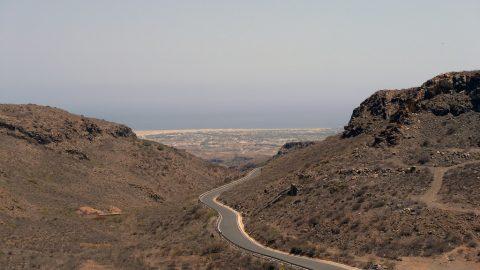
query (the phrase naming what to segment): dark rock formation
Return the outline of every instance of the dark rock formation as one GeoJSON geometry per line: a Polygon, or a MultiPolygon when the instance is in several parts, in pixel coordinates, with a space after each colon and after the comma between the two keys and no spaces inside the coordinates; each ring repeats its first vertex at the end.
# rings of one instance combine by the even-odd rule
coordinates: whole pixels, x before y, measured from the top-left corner
{"type": "Polygon", "coordinates": [[[396,126],[392,125],[389,125],[385,130],[381,131],[379,135],[375,136],[374,143],[372,145],[377,146],[383,143],[387,143],[387,145],[395,145],[397,144],[400,137],[400,133],[401,133],[400,129],[396,126]]]}
{"type": "Polygon", "coordinates": [[[288,191],[287,190],[287,195],[292,196],[296,196],[298,193],[298,188],[293,184],[291,184],[291,185],[288,191]]]}
{"type": "Polygon", "coordinates": [[[89,159],[88,155],[81,151],[82,150],[74,149],[66,149],[65,152],[79,159],[80,160],[89,160],[89,159]]]}
{"type": "Polygon", "coordinates": [[[311,141],[307,141],[305,142],[289,142],[284,144],[280,149],[276,155],[276,157],[284,155],[294,150],[305,148],[309,146],[314,144],[315,143],[311,141]]]}
{"type": "Polygon", "coordinates": [[[472,71],[470,72],[454,72],[441,75],[429,80],[419,87],[401,90],[382,90],[377,92],[363,102],[359,107],[354,110],[350,121],[343,133],[343,138],[354,137],[365,133],[376,134],[374,145],[378,144],[385,141],[390,145],[394,145],[399,136],[402,127],[411,124],[411,118],[413,114],[420,113],[430,113],[440,116],[449,114],[457,116],[470,111],[480,111],[480,71],[472,71]]]}
{"type": "Polygon", "coordinates": [[[136,136],[132,129],[124,125],[118,125],[111,134],[115,137],[136,137],[136,136]]]}

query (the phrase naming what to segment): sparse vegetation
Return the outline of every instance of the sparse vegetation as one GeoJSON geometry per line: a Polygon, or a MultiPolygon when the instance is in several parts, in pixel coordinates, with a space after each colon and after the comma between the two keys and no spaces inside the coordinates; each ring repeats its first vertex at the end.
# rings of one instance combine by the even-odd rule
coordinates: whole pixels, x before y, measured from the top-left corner
{"type": "MultiPolygon", "coordinates": [[[[375,256],[382,258],[382,265],[394,264],[403,256],[425,257],[434,259],[463,245],[478,252],[479,225],[480,218],[477,214],[480,198],[474,190],[480,188],[478,164],[473,164],[448,170],[444,178],[437,202],[445,204],[445,208],[428,205],[418,199],[426,193],[431,186],[435,169],[480,160],[478,145],[480,134],[480,112],[471,109],[470,90],[461,88],[454,94],[434,90],[437,80],[446,82],[450,89],[457,87],[449,84],[456,74],[446,74],[438,77],[421,87],[398,91],[380,91],[361,104],[343,134],[331,137],[301,151],[288,154],[270,162],[264,168],[261,176],[254,180],[255,185],[244,185],[224,195],[222,199],[230,205],[238,207],[247,215],[247,226],[255,238],[266,244],[299,254],[305,249],[284,239],[271,243],[264,241],[262,227],[264,223],[275,224],[280,233],[300,242],[325,245],[338,251],[334,260],[342,261],[342,255],[375,256]],[[297,204],[289,203],[277,203],[263,209],[270,196],[288,183],[298,183],[302,185],[297,204]],[[421,91],[431,91],[432,97],[422,101],[421,91]],[[269,193],[259,193],[268,188],[269,193]],[[448,210],[456,207],[462,211],[448,210]],[[300,219],[308,221],[301,224],[300,219]]],[[[464,73],[459,78],[480,77],[480,72],[464,73]]],[[[325,256],[316,251],[316,256],[321,258],[325,256]]]]}
{"type": "Polygon", "coordinates": [[[428,153],[424,152],[419,156],[418,163],[423,165],[428,163],[430,160],[430,155],[428,153]]]}
{"type": "Polygon", "coordinates": [[[220,253],[226,249],[225,244],[223,243],[218,242],[214,242],[214,243],[207,244],[204,248],[202,252],[202,255],[204,255],[216,253],[220,253]]]}
{"type": "MultiPolygon", "coordinates": [[[[266,245],[299,255],[319,257],[361,265],[355,258],[374,256],[390,264],[406,256],[436,258],[459,247],[478,253],[480,196],[474,191],[479,189],[478,165],[471,162],[479,160],[480,116],[478,104],[479,72],[449,73],[438,77],[421,86],[396,92],[388,90],[378,92],[361,104],[342,134],[299,148],[277,156],[265,164],[261,176],[223,195],[222,200],[244,212],[247,231],[256,239],[266,245]],[[427,200],[438,183],[438,168],[448,170],[434,199],[427,200]],[[287,186],[294,191],[278,199],[287,186]]],[[[25,267],[25,262],[45,269],[74,268],[87,259],[111,262],[114,268],[147,268],[151,267],[225,269],[272,269],[274,265],[249,257],[227,245],[211,227],[213,212],[198,205],[197,195],[237,176],[237,172],[211,165],[183,151],[152,142],[140,140],[125,126],[69,114],[61,110],[30,105],[1,105],[0,110],[0,176],[3,184],[0,190],[0,217],[6,225],[1,227],[0,250],[10,252],[0,257],[0,265],[10,268],[25,267]],[[101,210],[116,204],[123,210],[122,215],[89,219],[72,213],[79,205],[93,205],[101,210]]]]}
{"type": "Polygon", "coordinates": [[[292,243],[289,244],[293,247],[290,248],[290,253],[297,255],[300,255],[310,257],[315,257],[313,256],[317,255],[317,250],[315,246],[309,243],[304,243],[296,241],[295,241],[292,243]]]}
{"type": "Polygon", "coordinates": [[[51,269],[76,269],[88,260],[97,265],[108,265],[115,269],[183,268],[188,269],[264,269],[264,261],[253,258],[238,260],[247,256],[231,247],[215,233],[213,223],[214,212],[199,205],[197,198],[199,194],[238,176],[237,172],[209,164],[191,155],[154,142],[137,139],[129,128],[109,122],[73,115],[61,110],[33,105],[0,105],[0,250],[9,252],[0,256],[0,269],[34,268],[51,269]],[[94,207],[81,208],[97,213],[93,215],[78,214],[77,210],[85,205],[94,207]],[[111,213],[110,208],[115,214],[111,215],[97,215],[111,213]]]}

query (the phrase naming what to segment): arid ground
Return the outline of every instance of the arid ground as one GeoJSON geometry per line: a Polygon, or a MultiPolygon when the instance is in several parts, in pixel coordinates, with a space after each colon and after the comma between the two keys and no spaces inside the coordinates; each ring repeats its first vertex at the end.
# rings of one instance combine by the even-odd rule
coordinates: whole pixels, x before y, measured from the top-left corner
{"type": "Polygon", "coordinates": [[[302,147],[275,158],[265,166],[260,176],[223,195],[220,199],[244,214],[247,230],[254,238],[271,247],[292,253],[332,260],[362,267],[393,269],[479,269],[480,211],[477,201],[480,172],[480,72],[447,73],[428,81],[419,88],[379,91],[354,110],[352,118],[343,133],[314,144],[302,147]]]}

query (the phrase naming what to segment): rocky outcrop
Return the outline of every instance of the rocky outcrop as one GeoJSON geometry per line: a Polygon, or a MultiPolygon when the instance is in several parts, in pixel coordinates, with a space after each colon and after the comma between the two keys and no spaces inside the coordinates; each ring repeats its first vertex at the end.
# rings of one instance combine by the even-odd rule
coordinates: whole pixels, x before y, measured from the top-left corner
{"type": "Polygon", "coordinates": [[[296,185],[292,184],[291,183],[290,190],[289,188],[286,194],[289,196],[297,196],[298,192],[298,187],[296,185]]]}
{"type": "Polygon", "coordinates": [[[310,141],[307,141],[303,142],[290,142],[286,143],[282,146],[278,152],[275,157],[278,157],[286,154],[292,151],[299,149],[305,148],[314,144],[314,142],[310,141]]]}
{"type": "Polygon", "coordinates": [[[449,114],[456,116],[471,111],[480,111],[480,71],[472,71],[470,72],[453,72],[440,75],[426,82],[419,87],[401,90],[382,90],[377,92],[363,102],[359,107],[354,110],[351,118],[343,133],[343,138],[354,137],[366,133],[376,133],[375,144],[385,141],[390,145],[395,144],[402,127],[412,123],[411,119],[414,114],[419,113],[430,113],[440,116],[449,114]]]}

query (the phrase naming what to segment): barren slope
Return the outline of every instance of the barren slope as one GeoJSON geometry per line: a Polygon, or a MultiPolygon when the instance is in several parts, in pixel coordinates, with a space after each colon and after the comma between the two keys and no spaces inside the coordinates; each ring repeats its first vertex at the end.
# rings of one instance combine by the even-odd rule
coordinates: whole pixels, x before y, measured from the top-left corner
{"type": "Polygon", "coordinates": [[[78,268],[91,269],[97,267],[116,269],[180,268],[187,269],[201,269],[209,267],[220,269],[241,267],[261,268],[263,263],[230,248],[213,230],[214,212],[200,206],[197,200],[199,194],[236,177],[235,173],[208,163],[184,152],[154,142],[139,140],[128,127],[108,122],[70,114],[58,109],[34,105],[0,105],[0,264],[2,269],[73,269],[78,268]]]}

